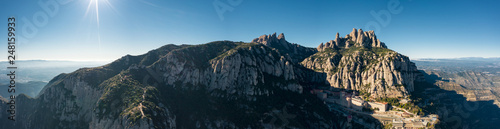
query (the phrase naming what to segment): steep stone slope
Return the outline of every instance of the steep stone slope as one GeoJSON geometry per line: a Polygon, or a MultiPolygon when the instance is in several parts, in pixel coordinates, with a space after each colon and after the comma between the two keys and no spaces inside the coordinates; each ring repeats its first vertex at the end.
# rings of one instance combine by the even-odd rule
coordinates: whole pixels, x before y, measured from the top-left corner
{"type": "Polygon", "coordinates": [[[335,39],[324,44],[320,44],[317,48],[319,52],[305,59],[301,63],[303,66],[316,71],[327,73],[327,80],[329,84],[334,87],[360,91],[373,98],[384,97],[406,97],[414,88],[414,81],[420,81],[421,76],[416,67],[407,57],[387,48],[384,43],[379,41],[376,37],[373,31],[366,32],[360,29],[358,30],[354,29],[352,32],[344,37],[339,37],[338,32],[335,39]]]}
{"type": "MultiPolygon", "coordinates": [[[[93,122],[96,116],[94,112],[96,105],[105,92],[106,87],[113,86],[107,82],[122,71],[127,69],[132,64],[152,64],[148,57],[156,58],[158,59],[160,54],[167,52],[174,49],[181,48],[181,46],[167,45],[163,47],[140,56],[132,56],[128,55],[111,63],[104,66],[92,68],[83,68],[69,74],[61,74],[57,76],[49,82],[35,99],[22,95],[18,96],[19,108],[18,114],[20,121],[15,126],[21,128],[78,128],[89,128],[89,123],[93,122]]],[[[114,116],[118,118],[118,122],[113,123],[116,128],[129,126],[122,117],[114,116]]],[[[116,109],[114,110],[121,110],[121,105],[114,105],[116,109]]]]}

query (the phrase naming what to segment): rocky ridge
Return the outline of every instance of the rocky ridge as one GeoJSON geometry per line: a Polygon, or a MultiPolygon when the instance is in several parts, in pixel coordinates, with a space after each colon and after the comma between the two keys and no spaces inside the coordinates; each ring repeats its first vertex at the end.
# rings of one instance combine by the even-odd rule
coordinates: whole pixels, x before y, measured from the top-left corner
{"type": "Polygon", "coordinates": [[[387,46],[377,38],[374,32],[375,31],[363,31],[362,29],[356,30],[354,27],[353,30],[350,34],[348,34],[344,37],[339,37],[339,33],[337,33],[335,39],[327,42],[325,44],[321,43],[317,48],[318,51],[323,51],[328,48],[335,49],[339,48],[360,47],[370,48],[373,47],[387,48],[387,46]]]}
{"type": "Polygon", "coordinates": [[[255,43],[259,43],[269,47],[274,48],[281,52],[286,54],[289,55],[294,63],[297,63],[301,61],[305,58],[317,52],[318,51],[312,48],[309,48],[293,43],[288,42],[285,38],[284,33],[280,33],[277,37],[275,33],[268,35],[267,35],[263,35],[259,37],[252,40],[251,42],[255,43]]]}

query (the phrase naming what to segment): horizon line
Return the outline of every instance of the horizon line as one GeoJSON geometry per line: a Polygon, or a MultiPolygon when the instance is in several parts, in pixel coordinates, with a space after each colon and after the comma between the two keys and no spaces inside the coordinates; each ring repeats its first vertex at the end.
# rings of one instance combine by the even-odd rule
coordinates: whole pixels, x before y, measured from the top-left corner
{"type": "MultiPolygon", "coordinates": [[[[114,61],[118,59],[110,60],[61,60],[45,59],[28,59],[24,60],[25,59],[21,60],[14,60],[17,61],[55,61],[53,62],[60,61],[76,62],[105,62],[114,61]]],[[[0,60],[0,62],[8,62],[8,60],[0,60]]]]}

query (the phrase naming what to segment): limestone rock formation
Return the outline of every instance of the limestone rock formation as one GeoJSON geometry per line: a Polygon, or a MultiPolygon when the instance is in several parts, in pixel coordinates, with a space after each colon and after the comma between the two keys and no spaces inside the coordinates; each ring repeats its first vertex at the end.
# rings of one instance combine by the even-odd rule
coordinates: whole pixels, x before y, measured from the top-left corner
{"type": "Polygon", "coordinates": [[[317,48],[318,51],[324,51],[324,49],[329,48],[335,49],[344,48],[348,48],[353,46],[356,47],[364,47],[368,48],[375,47],[387,48],[385,44],[378,39],[377,38],[374,32],[375,31],[364,31],[361,29],[357,30],[353,28],[353,31],[349,34],[344,37],[339,37],[339,33],[337,33],[335,39],[331,40],[324,44],[325,45],[321,44],[317,48]]]}
{"type": "Polygon", "coordinates": [[[312,48],[308,48],[294,43],[287,42],[283,33],[279,34],[279,36],[276,36],[276,32],[272,34],[268,35],[263,35],[258,38],[253,39],[251,42],[256,43],[260,43],[266,45],[266,46],[274,48],[281,52],[281,53],[289,55],[294,63],[297,63],[301,61],[305,58],[317,52],[318,51],[312,48]]]}
{"type": "Polygon", "coordinates": [[[317,48],[319,52],[305,59],[300,63],[305,67],[320,72],[327,73],[327,83],[333,87],[361,91],[369,94],[369,96],[374,98],[383,97],[404,97],[414,90],[414,81],[422,81],[420,72],[416,68],[415,64],[410,61],[409,58],[387,48],[384,43],[379,41],[376,37],[373,31],[364,32],[361,28],[360,30],[353,29],[353,31],[345,37],[339,37],[337,32],[336,39],[330,41],[325,44],[320,44],[317,48]]]}

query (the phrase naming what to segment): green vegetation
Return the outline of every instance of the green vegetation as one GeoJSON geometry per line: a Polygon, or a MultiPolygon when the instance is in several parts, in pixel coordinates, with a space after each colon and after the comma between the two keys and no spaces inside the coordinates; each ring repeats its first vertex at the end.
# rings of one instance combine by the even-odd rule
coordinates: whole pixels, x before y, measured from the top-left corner
{"type": "Polygon", "coordinates": [[[313,70],[319,72],[321,72],[325,70],[322,68],[317,68],[313,70]]]}
{"type": "Polygon", "coordinates": [[[371,93],[368,92],[368,91],[371,86],[371,84],[364,84],[366,85],[362,85],[360,90],[359,91],[359,95],[362,96],[365,101],[369,101],[370,99],[371,93]]]}
{"type": "Polygon", "coordinates": [[[191,46],[189,45],[184,45],[176,46],[178,45],[168,44],[170,45],[166,45],[154,50],[149,51],[149,52],[143,55],[139,56],[140,57],[142,58],[138,65],[141,65],[148,66],[154,63],[159,59],[170,52],[171,51],[176,49],[180,49],[181,48],[191,46]]]}
{"type": "Polygon", "coordinates": [[[240,42],[224,41],[216,41],[205,44],[197,45],[195,45],[186,47],[179,49],[173,50],[171,53],[177,58],[179,62],[188,62],[187,65],[195,68],[202,69],[208,67],[209,67],[209,60],[213,59],[222,55],[229,50],[234,48],[240,45],[246,45],[247,43],[240,42]]]}
{"type": "Polygon", "coordinates": [[[423,115],[425,114],[421,108],[413,103],[408,102],[410,103],[402,104],[398,102],[401,101],[397,98],[377,98],[376,101],[379,102],[386,102],[392,106],[402,108],[408,110],[410,112],[415,113],[413,114],[423,115]]]}
{"type": "Polygon", "coordinates": [[[396,84],[393,86],[400,87],[407,87],[405,85],[401,84],[396,84]]]}
{"type": "MultiPolygon", "coordinates": [[[[160,102],[173,105],[169,108],[172,113],[176,115],[176,125],[180,128],[196,128],[196,121],[207,121],[211,123],[220,120],[228,121],[230,123],[234,123],[237,128],[261,128],[260,120],[264,123],[270,123],[273,119],[277,117],[274,111],[285,112],[295,117],[287,118],[288,125],[300,128],[307,128],[307,121],[319,121],[341,119],[339,114],[334,114],[315,96],[311,94],[302,94],[282,89],[282,87],[290,83],[299,83],[294,80],[287,80],[282,77],[278,77],[264,73],[261,77],[265,79],[264,83],[260,82],[256,85],[251,87],[258,91],[268,91],[269,95],[256,95],[246,96],[237,92],[244,91],[246,87],[234,86],[236,93],[232,93],[228,90],[215,89],[213,90],[208,90],[205,85],[194,85],[187,83],[177,82],[172,86],[159,86],[159,92],[163,94],[158,97],[163,98],[160,102]],[[321,118],[316,117],[311,114],[318,114],[321,118]]],[[[278,120],[273,126],[280,127],[282,121],[278,120]]],[[[201,128],[207,128],[202,125],[201,128]]]]}
{"type": "Polygon", "coordinates": [[[349,46],[354,46],[355,44],[355,42],[353,41],[347,41],[349,42],[349,46]]]}
{"type": "Polygon", "coordinates": [[[391,50],[386,48],[374,47],[370,49],[372,50],[371,51],[375,53],[376,55],[383,56],[386,54],[392,53],[394,52],[395,54],[395,52],[391,50]]]}
{"type": "MultiPolygon", "coordinates": [[[[328,59],[333,57],[335,64],[335,62],[339,63],[341,58],[345,56],[352,56],[354,57],[349,57],[362,62],[367,62],[367,63],[360,66],[361,67],[361,71],[359,72],[364,72],[369,69],[372,64],[376,64],[385,59],[386,58],[382,59],[381,58],[388,54],[392,53],[396,53],[395,52],[391,50],[386,48],[376,47],[362,47],[352,46],[348,48],[335,48],[337,49],[330,48],[326,48],[322,51],[318,52],[308,58],[313,61],[317,60],[318,61],[314,63],[318,63],[320,64],[325,63],[328,59]]],[[[347,64],[336,64],[334,65],[339,67],[335,68],[334,68],[329,71],[331,72],[338,72],[338,68],[341,67],[345,66],[347,64]]],[[[392,57],[387,59],[392,60],[392,57]]],[[[351,72],[358,72],[356,71],[348,71],[351,72]]],[[[351,40],[350,43],[354,43],[351,40]]],[[[318,71],[318,68],[317,70],[314,71],[318,71]]]]}
{"type": "Polygon", "coordinates": [[[372,108],[363,107],[362,110],[364,112],[374,113],[372,112],[376,111],[372,108]]]}
{"type": "Polygon", "coordinates": [[[143,100],[143,94],[147,88],[137,81],[130,76],[129,71],[125,71],[107,80],[103,83],[105,90],[97,105],[97,116],[102,119],[102,118],[107,117],[117,118],[119,116],[128,116],[134,122],[142,117],[140,110],[140,108],[148,108],[143,105],[145,107],[139,107],[140,103],[142,103],[146,100],[143,100]]]}
{"type": "Polygon", "coordinates": [[[388,124],[384,126],[383,125],[383,129],[392,129],[392,125],[393,127],[392,123],[390,123],[388,124]]]}
{"type": "Polygon", "coordinates": [[[234,53],[238,51],[238,49],[244,48],[248,48],[253,46],[260,45],[257,43],[243,43],[239,42],[241,43],[235,43],[237,46],[233,48],[231,48],[227,50],[220,53],[218,53],[218,56],[214,58],[213,59],[217,60],[233,54],[234,53]]]}
{"type": "Polygon", "coordinates": [[[351,47],[350,47],[346,49],[342,49],[340,50],[341,54],[345,56],[346,55],[351,55],[358,52],[363,52],[368,51],[370,50],[364,47],[357,47],[353,46],[351,47]]]}
{"type": "Polygon", "coordinates": [[[331,70],[330,68],[330,73],[335,73],[339,71],[339,69],[337,68],[332,68],[331,70]]]}
{"type": "Polygon", "coordinates": [[[391,50],[386,48],[376,47],[372,47],[368,48],[364,47],[358,47],[352,46],[348,48],[347,49],[343,48],[336,50],[343,54],[344,55],[350,55],[356,52],[361,52],[370,55],[370,54],[374,54],[378,56],[379,57],[381,57],[387,54],[391,53],[395,53],[395,52],[391,50]]]}
{"type": "Polygon", "coordinates": [[[337,50],[330,48],[326,48],[322,51],[317,53],[331,53],[335,54],[337,51],[337,50]]]}
{"type": "Polygon", "coordinates": [[[384,97],[386,98],[377,98],[376,101],[379,102],[386,102],[391,105],[394,106],[398,106],[400,105],[399,100],[400,99],[394,98],[390,98],[384,97]]]}
{"type": "Polygon", "coordinates": [[[325,48],[324,51],[321,51],[314,54],[309,57],[312,60],[318,59],[320,64],[326,62],[328,58],[333,58],[331,57],[335,58],[340,59],[341,55],[340,54],[337,50],[330,48],[325,48]]]}

